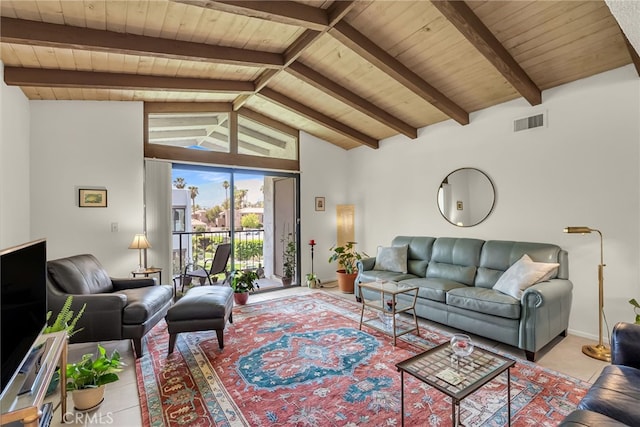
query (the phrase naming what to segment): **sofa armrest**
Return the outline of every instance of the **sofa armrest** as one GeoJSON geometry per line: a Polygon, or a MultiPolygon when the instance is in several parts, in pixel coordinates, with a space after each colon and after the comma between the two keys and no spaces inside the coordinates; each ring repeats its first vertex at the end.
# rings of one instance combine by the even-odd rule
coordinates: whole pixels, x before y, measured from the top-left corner
{"type": "Polygon", "coordinates": [[[572,297],[572,282],[565,279],[552,279],[529,287],[523,294],[521,301],[521,315],[519,331],[519,348],[534,353],[539,350],[560,334],[565,333],[568,328],[572,297]]]}
{"type": "Polygon", "coordinates": [[[619,322],[614,326],[611,338],[611,356],[613,365],[623,365],[640,369],[640,325],[623,322],[619,322]]]}
{"type": "Polygon", "coordinates": [[[124,289],[140,288],[150,286],[156,285],[156,280],[153,278],[141,277],[143,278],[111,278],[114,292],[117,292],[124,289]]]}
{"type": "Polygon", "coordinates": [[[357,261],[357,264],[356,264],[358,271],[366,271],[373,270],[375,263],[376,258],[374,257],[367,257],[357,261]]]}

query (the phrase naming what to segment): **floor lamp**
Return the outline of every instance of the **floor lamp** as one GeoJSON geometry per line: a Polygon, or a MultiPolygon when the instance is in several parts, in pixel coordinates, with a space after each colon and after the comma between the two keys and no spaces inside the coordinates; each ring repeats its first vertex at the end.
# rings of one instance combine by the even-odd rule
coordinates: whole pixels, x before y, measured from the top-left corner
{"type": "Polygon", "coordinates": [[[598,230],[583,226],[579,226],[575,227],[566,227],[564,230],[565,233],[575,233],[584,234],[593,232],[597,232],[600,236],[600,263],[598,267],[598,280],[599,302],[598,306],[599,312],[599,338],[598,345],[584,345],[582,348],[582,352],[588,356],[600,360],[610,362],[611,358],[610,348],[603,344],[603,318],[604,314],[603,309],[603,270],[605,265],[603,261],[603,238],[602,233],[598,230]]]}

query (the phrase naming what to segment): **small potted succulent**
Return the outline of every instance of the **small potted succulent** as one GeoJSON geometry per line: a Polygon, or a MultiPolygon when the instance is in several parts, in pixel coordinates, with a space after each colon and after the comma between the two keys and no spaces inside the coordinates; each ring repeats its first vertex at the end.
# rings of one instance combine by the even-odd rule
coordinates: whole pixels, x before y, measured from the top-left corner
{"type": "Polygon", "coordinates": [[[102,346],[98,344],[98,354],[95,359],[93,354],[84,354],[79,362],[67,364],[66,368],[67,380],[66,387],[68,391],[72,392],[72,396],[75,408],[80,411],[86,411],[91,410],[100,405],[104,398],[104,388],[106,384],[119,380],[117,373],[121,371],[123,364],[120,359],[120,354],[115,349],[110,356],[107,356],[106,351],[102,346]]]}
{"type": "Polygon", "coordinates": [[[234,300],[237,304],[242,305],[247,304],[249,292],[253,291],[255,288],[259,288],[257,281],[259,278],[258,274],[254,271],[250,270],[246,270],[240,271],[236,270],[231,273],[231,280],[230,285],[234,292],[234,300]]]}

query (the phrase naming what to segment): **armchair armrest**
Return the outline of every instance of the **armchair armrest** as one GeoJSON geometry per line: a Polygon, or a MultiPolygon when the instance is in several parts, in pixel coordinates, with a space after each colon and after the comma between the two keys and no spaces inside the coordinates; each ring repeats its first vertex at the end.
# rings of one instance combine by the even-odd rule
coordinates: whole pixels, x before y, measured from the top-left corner
{"type": "Polygon", "coordinates": [[[369,257],[367,258],[361,258],[363,259],[357,261],[357,269],[360,271],[368,271],[373,269],[375,265],[376,258],[374,257],[369,257]]]}
{"type": "Polygon", "coordinates": [[[119,290],[137,288],[157,285],[155,278],[141,277],[139,278],[111,278],[113,286],[114,292],[118,292],[119,290]]]}
{"type": "Polygon", "coordinates": [[[611,338],[611,356],[613,365],[624,365],[640,369],[640,325],[623,322],[619,322],[614,327],[611,338]]]}

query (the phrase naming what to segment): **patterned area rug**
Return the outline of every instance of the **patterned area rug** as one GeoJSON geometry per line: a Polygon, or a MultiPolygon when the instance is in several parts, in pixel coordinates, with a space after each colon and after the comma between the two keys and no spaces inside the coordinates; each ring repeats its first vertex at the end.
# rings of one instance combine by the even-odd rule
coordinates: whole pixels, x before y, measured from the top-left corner
{"type": "MultiPolygon", "coordinates": [[[[394,364],[450,339],[447,333],[422,325],[419,337],[412,333],[399,337],[395,348],[390,337],[366,327],[359,331],[360,305],[322,292],[308,295],[289,297],[251,305],[234,307],[234,323],[225,330],[225,349],[220,351],[214,331],[179,334],[173,355],[167,356],[168,335],[165,322],[159,323],[147,336],[148,351],[135,364],[144,426],[400,426],[400,375],[394,364]]],[[[555,426],[575,407],[588,388],[588,383],[537,366],[519,358],[511,374],[512,426],[555,426]]],[[[405,375],[405,426],[450,426],[451,399],[409,375],[405,375]]],[[[503,374],[461,402],[461,420],[467,426],[506,426],[506,374],[503,374]]]]}

